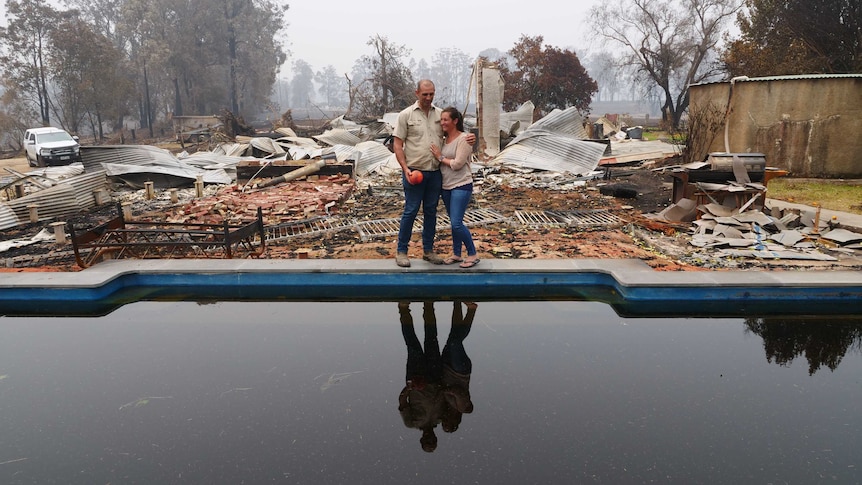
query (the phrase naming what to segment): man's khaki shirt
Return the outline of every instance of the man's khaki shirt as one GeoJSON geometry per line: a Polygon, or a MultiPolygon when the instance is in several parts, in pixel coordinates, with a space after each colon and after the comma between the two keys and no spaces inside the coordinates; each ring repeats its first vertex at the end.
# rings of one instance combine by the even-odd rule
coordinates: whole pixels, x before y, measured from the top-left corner
{"type": "Polygon", "coordinates": [[[442,146],[443,134],[440,124],[441,109],[432,105],[427,117],[420,107],[418,101],[399,113],[393,135],[403,141],[404,152],[407,165],[410,169],[427,170],[435,170],[439,169],[439,163],[431,153],[430,148],[432,143],[440,147],[442,146]]]}

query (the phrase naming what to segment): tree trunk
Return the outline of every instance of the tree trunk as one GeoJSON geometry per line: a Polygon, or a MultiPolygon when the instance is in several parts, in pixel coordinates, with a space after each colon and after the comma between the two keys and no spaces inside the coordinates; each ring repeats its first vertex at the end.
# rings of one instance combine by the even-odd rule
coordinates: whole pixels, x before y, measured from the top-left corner
{"type": "Polygon", "coordinates": [[[183,108],[181,98],[180,88],[178,78],[174,76],[173,81],[175,92],[175,97],[174,114],[178,116],[183,116],[183,108]]]}
{"type": "Polygon", "coordinates": [[[146,123],[149,130],[150,138],[154,138],[154,133],[152,124],[153,120],[153,114],[152,114],[148,80],[148,73],[146,65],[146,62],[144,62],[143,72],[144,74],[144,88],[145,94],[144,105],[146,117],[146,123]]]}
{"type": "Polygon", "coordinates": [[[35,61],[39,75],[39,83],[40,113],[43,126],[50,126],[50,119],[49,100],[47,88],[47,83],[43,57],[42,52],[42,43],[40,38],[38,45],[38,57],[35,61]]]}
{"type": "Polygon", "coordinates": [[[104,134],[102,124],[101,112],[97,111],[96,115],[98,130],[98,138],[100,141],[104,139],[104,134]]]}
{"type": "Polygon", "coordinates": [[[237,74],[237,42],[234,24],[234,20],[237,16],[237,12],[228,12],[229,5],[226,2],[224,15],[227,22],[228,34],[229,76],[229,93],[231,110],[235,115],[240,116],[239,110],[237,74]]]}

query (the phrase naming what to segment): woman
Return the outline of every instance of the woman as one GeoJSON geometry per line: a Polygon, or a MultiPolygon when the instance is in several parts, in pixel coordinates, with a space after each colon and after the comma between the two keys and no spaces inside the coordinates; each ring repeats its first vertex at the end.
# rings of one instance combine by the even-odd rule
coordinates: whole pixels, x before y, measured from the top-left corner
{"type": "Polygon", "coordinates": [[[462,221],[473,192],[472,175],[469,161],[472,154],[472,147],[467,143],[462,114],[455,107],[446,107],[441,114],[440,122],[444,135],[444,146],[440,148],[432,144],[431,151],[440,163],[443,190],[442,195],[445,206],[450,218],[453,244],[453,255],[444,260],[445,265],[459,263],[461,268],[469,268],[475,266],[479,261],[471,233],[462,221]],[[462,259],[462,245],[466,248],[467,256],[462,259]]]}

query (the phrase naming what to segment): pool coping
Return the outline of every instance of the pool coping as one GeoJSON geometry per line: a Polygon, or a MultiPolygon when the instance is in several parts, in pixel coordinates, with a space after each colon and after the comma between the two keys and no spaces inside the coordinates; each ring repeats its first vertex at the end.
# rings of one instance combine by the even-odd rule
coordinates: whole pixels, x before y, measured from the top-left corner
{"type": "Polygon", "coordinates": [[[100,314],[127,303],[144,300],[293,300],[312,301],[395,300],[572,299],[602,301],[612,305],[619,314],[652,316],[669,315],[748,315],[752,313],[832,315],[862,315],[862,271],[729,271],[657,272],[638,259],[582,259],[482,260],[478,266],[466,270],[455,266],[441,266],[414,259],[410,268],[397,267],[392,259],[352,260],[328,259],[290,260],[254,259],[233,260],[186,259],[182,260],[110,260],[78,272],[4,273],[0,281],[0,315],[19,314],[73,315],[91,306],[100,314]]]}

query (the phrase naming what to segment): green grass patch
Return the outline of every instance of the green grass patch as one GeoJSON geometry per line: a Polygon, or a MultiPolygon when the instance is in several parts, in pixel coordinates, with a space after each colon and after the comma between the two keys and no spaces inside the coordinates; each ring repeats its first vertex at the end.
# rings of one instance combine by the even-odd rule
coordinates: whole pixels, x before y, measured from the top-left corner
{"type": "Polygon", "coordinates": [[[643,129],[642,140],[647,141],[666,140],[671,138],[668,132],[655,127],[647,127],[643,129]]]}
{"type": "Polygon", "coordinates": [[[807,179],[778,178],[770,181],[768,185],[767,197],[790,202],[814,206],[818,205],[825,209],[862,214],[862,185],[824,179],[817,180],[807,179]]]}

